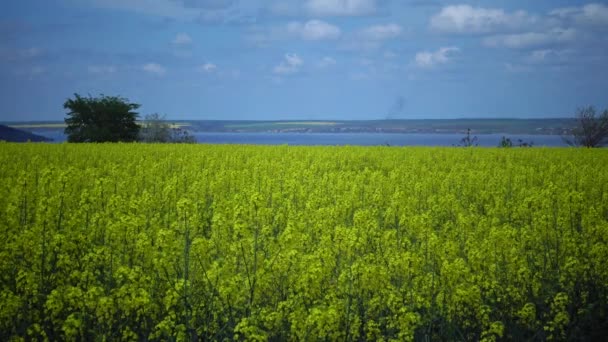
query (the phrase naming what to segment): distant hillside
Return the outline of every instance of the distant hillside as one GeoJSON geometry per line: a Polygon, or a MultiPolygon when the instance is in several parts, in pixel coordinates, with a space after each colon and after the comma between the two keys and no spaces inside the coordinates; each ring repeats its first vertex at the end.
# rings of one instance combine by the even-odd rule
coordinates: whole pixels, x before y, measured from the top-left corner
{"type": "MultiPolygon", "coordinates": [[[[577,124],[575,119],[569,118],[514,119],[407,119],[373,120],[291,120],[270,121],[250,120],[168,120],[170,123],[193,132],[266,133],[407,133],[432,133],[465,134],[469,128],[473,134],[508,134],[553,135],[562,135],[566,133],[577,124]]],[[[18,129],[30,129],[63,137],[65,123],[60,121],[48,122],[0,122],[18,129]]],[[[62,141],[61,137],[55,140],[62,141]]]]}
{"type": "Polygon", "coordinates": [[[195,131],[208,132],[296,132],[327,133],[458,133],[465,133],[469,128],[473,134],[523,134],[560,135],[572,128],[576,123],[574,119],[564,118],[562,119],[410,119],[376,120],[314,121],[304,120],[265,121],[208,120],[193,120],[187,121],[187,129],[195,131]]]}
{"type": "Polygon", "coordinates": [[[15,142],[25,142],[29,141],[34,142],[48,142],[53,140],[51,139],[24,131],[3,125],[0,125],[0,141],[15,142]]]}

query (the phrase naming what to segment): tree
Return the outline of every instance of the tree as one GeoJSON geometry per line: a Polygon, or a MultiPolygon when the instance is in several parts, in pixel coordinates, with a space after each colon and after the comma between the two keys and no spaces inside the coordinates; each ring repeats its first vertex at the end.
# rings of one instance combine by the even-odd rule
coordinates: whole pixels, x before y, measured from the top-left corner
{"type": "Polygon", "coordinates": [[[196,138],[192,135],[185,129],[178,127],[174,127],[176,128],[172,128],[171,142],[176,143],[196,143],[196,138]]]}
{"type": "Polygon", "coordinates": [[[144,121],[142,122],[139,139],[140,141],[148,143],[156,142],[163,143],[169,142],[171,137],[170,125],[165,122],[164,117],[159,114],[155,113],[146,115],[144,121]]]}
{"type": "Polygon", "coordinates": [[[165,121],[165,116],[157,113],[146,115],[141,127],[139,138],[140,141],[148,143],[195,143],[196,139],[186,130],[179,127],[173,127],[165,121]]]}
{"type": "Polygon", "coordinates": [[[65,120],[67,126],[64,131],[68,138],[68,142],[132,142],[137,140],[140,128],[136,122],[138,115],[134,110],[140,107],[140,104],[130,103],[128,99],[114,96],[106,96],[102,95],[98,98],[90,97],[83,97],[74,93],[75,99],[68,99],[64,104],[64,108],[69,111],[65,120]]]}
{"type": "Polygon", "coordinates": [[[579,108],[576,114],[576,127],[570,130],[570,136],[563,137],[564,141],[571,146],[598,147],[608,143],[608,110],[605,110],[600,116],[596,116],[596,109],[592,106],[579,108]]]}

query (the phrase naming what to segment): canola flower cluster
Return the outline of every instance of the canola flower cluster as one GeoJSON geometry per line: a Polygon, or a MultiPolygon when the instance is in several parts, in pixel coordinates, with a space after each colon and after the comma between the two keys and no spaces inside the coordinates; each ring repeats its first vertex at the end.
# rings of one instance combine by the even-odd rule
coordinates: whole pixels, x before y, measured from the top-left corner
{"type": "Polygon", "coordinates": [[[344,341],[469,340],[597,340],[608,335],[608,150],[554,149],[330,147],[103,144],[16,144],[0,143],[0,341],[33,340],[243,340],[344,341]]]}

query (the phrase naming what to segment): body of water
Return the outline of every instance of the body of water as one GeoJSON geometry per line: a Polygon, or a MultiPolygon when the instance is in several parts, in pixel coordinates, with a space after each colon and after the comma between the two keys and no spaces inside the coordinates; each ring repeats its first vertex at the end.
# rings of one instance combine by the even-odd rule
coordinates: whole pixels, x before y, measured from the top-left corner
{"type": "MultiPolygon", "coordinates": [[[[218,144],[290,145],[302,145],[306,146],[319,145],[338,145],[371,146],[383,145],[398,146],[449,146],[458,145],[464,136],[463,134],[441,134],[419,133],[402,134],[382,133],[231,133],[209,132],[194,132],[193,134],[199,143],[218,144]]],[[[493,134],[478,134],[478,146],[491,147],[498,146],[503,136],[510,138],[515,147],[518,143],[518,139],[536,146],[544,146],[555,147],[566,146],[561,137],[554,135],[515,135],[493,134]]],[[[66,136],[61,132],[40,130],[42,131],[32,131],[32,133],[51,138],[56,142],[63,142],[67,140],[66,136]]]]}
{"type": "MultiPolygon", "coordinates": [[[[459,144],[464,135],[460,134],[419,134],[415,133],[407,134],[379,133],[208,133],[193,133],[199,143],[230,144],[250,144],[279,145],[283,144],[294,145],[348,145],[371,146],[379,145],[402,146],[451,146],[459,144]]],[[[566,146],[560,136],[550,135],[508,135],[514,145],[518,145],[518,139],[528,143],[532,142],[536,146],[566,146]]],[[[504,134],[481,134],[477,136],[479,146],[498,146],[504,134]]]]}

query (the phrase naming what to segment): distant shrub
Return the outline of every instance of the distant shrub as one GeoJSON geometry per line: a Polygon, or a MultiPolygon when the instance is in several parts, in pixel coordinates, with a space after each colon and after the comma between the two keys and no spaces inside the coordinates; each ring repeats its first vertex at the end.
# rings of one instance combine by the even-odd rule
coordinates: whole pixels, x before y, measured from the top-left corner
{"type": "Polygon", "coordinates": [[[165,116],[157,113],[146,115],[142,123],[139,137],[139,141],[147,143],[196,143],[196,139],[185,129],[178,127],[173,127],[165,120],[165,116]]]}
{"type": "Polygon", "coordinates": [[[465,137],[462,138],[457,146],[467,147],[478,146],[478,140],[477,136],[475,136],[471,137],[471,130],[472,129],[468,128],[465,137]]]}
{"type": "MultiPolygon", "coordinates": [[[[504,148],[508,148],[513,147],[513,143],[511,139],[504,136],[503,136],[500,143],[499,143],[498,147],[504,148]]],[[[517,146],[520,147],[533,147],[533,141],[527,142],[521,139],[518,139],[518,143],[517,146]]]]}
{"type": "Polygon", "coordinates": [[[608,110],[604,110],[602,114],[598,116],[594,107],[592,106],[577,109],[576,118],[577,126],[569,131],[567,135],[562,138],[569,146],[600,147],[608,143],[608,110]]]}

